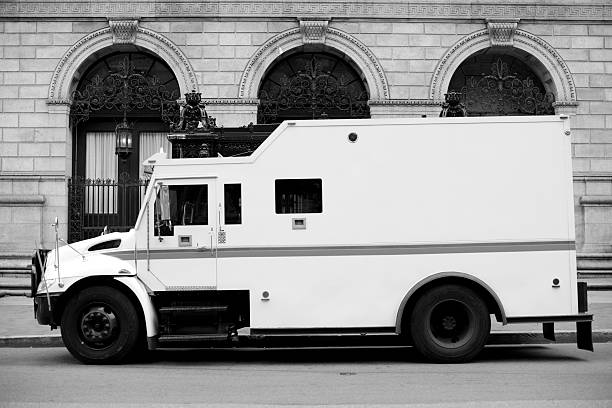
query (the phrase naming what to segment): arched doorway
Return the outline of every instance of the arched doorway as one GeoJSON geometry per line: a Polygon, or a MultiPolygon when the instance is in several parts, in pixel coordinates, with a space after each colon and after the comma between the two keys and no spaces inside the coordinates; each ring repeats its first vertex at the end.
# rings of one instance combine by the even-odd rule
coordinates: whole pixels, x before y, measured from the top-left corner
{"type": "Polygon", "coordinates": [[[169,121],[174,120],[178,112],[177,100],[180,96],[179,85],[172,71],[165,62],[153,55],[134,48],[112,52],[98,58],[83,71],[73,95],[70,114],[73,133],[73,175],[69,187],[69,240],[74,241],[98,235],[105,225],[116,231],[128,230],[136,219],[141,197],[147,183],[142,161],[163,147],[168,152],[169,144],[166,137],[169,129],[169,121]],[[122,139],[123,148],[117,137],[118,124],[127,124],[127,137],[122,139]]]}
{"type": "Polygon", "coordinates": [[[554,114],[553,104],[555,97],[551,81],[545,70],[536,59],[518,50],[501,51],[493,48],[487,48],[471,56],[462,62],[451,78],[448,90],[462,93],[462,101],[466,108],[468,116],[484,116],[550,115],[554,114]]]}
{"type": "Polygon", "coordinates": [[[301,50],[284,57],[273,64],[264,76],[259,89],[258,124],[277,123],[291,119],[370,118],[368,103],[369,96],[365,81],[360,74],[349,62],[338,55],[327,52],[310,52],[301,50]]]}

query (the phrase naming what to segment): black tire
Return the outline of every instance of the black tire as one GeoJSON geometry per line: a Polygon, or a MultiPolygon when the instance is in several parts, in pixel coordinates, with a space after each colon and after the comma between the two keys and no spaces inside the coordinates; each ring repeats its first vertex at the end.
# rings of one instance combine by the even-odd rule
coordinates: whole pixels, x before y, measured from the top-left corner
{"type": "Polygon", "coordinates": [[[72,355],[83,363],[90,364],[112,364],[124,361],[132,352],[138,343],[140,335],[140,322],[135,308],[131,301],[121,292],[110,287],[97,286],[84,289],[69,300],[62,315],[61,326],[61,331],[63,342],[72,355]]]}
{"type": "Polygon", "coordinates": [[[463,363],[472,360],[485,346],[490,330],[490,316],[485,302],[471,289],[460,285],[449,284],[432,288],[427,291],[417,300],[411,313],[410,330],[414,346],[427,360],[438,363],[463,363]]]}

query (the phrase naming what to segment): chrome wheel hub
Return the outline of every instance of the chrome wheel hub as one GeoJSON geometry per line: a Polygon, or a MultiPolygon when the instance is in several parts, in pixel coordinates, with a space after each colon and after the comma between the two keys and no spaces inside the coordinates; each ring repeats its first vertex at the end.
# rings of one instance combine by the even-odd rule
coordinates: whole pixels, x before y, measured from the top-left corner
{"type": "Polygon", "coordinates": [[[113,340],[117,331],[118,324],[117,319],[114,313],[110,308],[103,306],[93,306],[86,311],[83,315],[80,326],[81,331],[84,341],[93,345],[104,346],[113,340]]]}

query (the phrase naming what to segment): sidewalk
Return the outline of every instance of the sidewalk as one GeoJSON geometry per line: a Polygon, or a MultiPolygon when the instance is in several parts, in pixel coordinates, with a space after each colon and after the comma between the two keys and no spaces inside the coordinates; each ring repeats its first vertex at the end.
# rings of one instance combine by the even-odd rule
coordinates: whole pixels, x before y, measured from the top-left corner
{"type": "MultiPolygon", "coordinates": [[[[63,346],[59,329],[51,331],[49,326],[39,326],[34,317],[33,300],[22,296],[5,296],[0,299],[0,347],[36,347],[63,346]]],[[[594,314],[593,331],[594,342],[612,342],[612,291],[589,291],[589,312],[594,314]]],[[[540,324],[520,324],[503,326],[493,320],[490,344],[499,344],[550,343],[542,337],[542,329],[540,324]]],[[[575,323],[558,323],[554,326],[558,342],[575,342],[575,323]]]]}

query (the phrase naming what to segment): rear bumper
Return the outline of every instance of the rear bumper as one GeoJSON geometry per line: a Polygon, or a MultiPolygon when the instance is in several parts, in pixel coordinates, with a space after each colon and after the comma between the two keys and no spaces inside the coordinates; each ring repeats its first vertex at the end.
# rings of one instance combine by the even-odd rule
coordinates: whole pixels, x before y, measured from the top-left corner
{"type": "Polygon", "coordinates": [[[578,282],[578,314],[570,315],[540,316],[507,317],[507,323],[542,323],[543,327],[543,335],[547,340],[555,341],[554,326],[555,322],[576,322],[576,340],[578,348],[593,351],[592,328],[593,315],[588,313],[587,284],[584,282],[578,282]]]}
{"type": "Polygon", "coordinates": [[[593,315],[586,313],[580,313],[573,315],[565,315],[543,316],[531,316],[511,317],[507,317],[507,324],[528,323],[543,323],[566,322],[591,322],[593,319],[593,315]]]}

